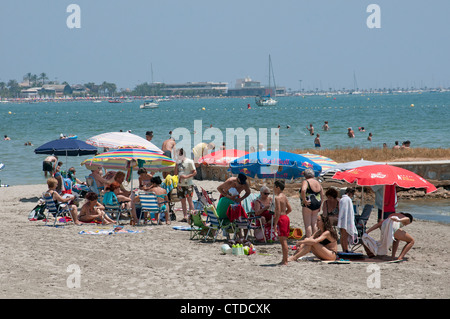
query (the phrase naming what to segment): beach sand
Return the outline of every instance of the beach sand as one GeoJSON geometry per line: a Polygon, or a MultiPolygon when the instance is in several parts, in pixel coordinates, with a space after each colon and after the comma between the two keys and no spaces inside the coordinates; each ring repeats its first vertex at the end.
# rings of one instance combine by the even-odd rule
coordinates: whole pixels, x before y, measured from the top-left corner
{"type": "MultiPolygon", "coordinates": [[[[408,260],[400,263],[370,263],[330,264],[308,261],[291,262],[288,266],[277,266],[281,259],[281,248],[279,244],[255,244],[257,253],[249,256],[222,255],[220,248],[224,241],[223,236],[215,243],[190,240],[188,231],[174,230],[171,226],[188,224],[176,221],[169,225],[132,227],[126,224],[125,229],[142,230],[143,233],[107,235],[80,235],[81,230],[112,229],[112,226],[89,224],[75,226],[72,222],[57,228],[44,226],[44,221],[28,221],[27,216],[47,186],[43,185],[15,186],[0,189],[1,246],[0,273],[1,298],[111,298],[204,299],[237,298],[241,299],[354,298],[360,299],[435,298],[450,298],[450,258],[447,240],[450,226],[431,222],[416,221],[405,228],[415,239],[415,245],[407,255],[408,260]],[[368,265],[379,265],[380,287],[368,287],[368,278],[373,274],[368,265]],[[73,287],[73,271],[72,264],[80,269],[80,285],[73,287]]],[[[290,215],[291,225],[304,229],[298,198],[289,198],[294,211],[290,215]]],[[[197,185],[209,190],[215,190],[220,182],[208,181],[196,181],[197,185]]],[[[368,226],[375,224],[376,213],[372,213],[368,226]]],[[[177,221],[183,217],[181,211],[177,210],[177,221]]],[[[218,198],[217,190],[212,197],[218,198]]]]}

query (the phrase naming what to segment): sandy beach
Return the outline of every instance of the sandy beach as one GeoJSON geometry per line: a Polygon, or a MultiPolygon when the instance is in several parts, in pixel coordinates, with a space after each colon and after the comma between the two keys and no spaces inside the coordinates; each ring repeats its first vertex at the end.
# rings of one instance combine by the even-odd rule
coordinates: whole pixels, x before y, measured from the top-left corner
{"type": "MultiPolygon", "coordinates": [[[[143,231],[142,233],[107,235],[80,235],[79,231],[108,230],[113,226],[89,224],[75,226],[72,222],[57,228],[44,226],[44,221],[27,221],[28,214],[47,187],[43,185],[15,186],[0,189],[0,210],[2,241],[2,257],[0,261],[0,298],[60,298],[181,299],[272,299],[322,298],[331,299],[395,299],[400,298],[429,299],[450,297],[450,263],[449,246],[446,241],[450,226],[431,222],[415,221],[405,229],[415,238],[415,245],[407,255],[408,260],[400,263],[377,262],[370,263],[328,264],[322,262],[304,261],[293,262],[284,267],[276,265],[281,261],[281,248],[279,244],[256,244],[256,254],[248,256],[222,255],[220,248],[225,242],[223,236],[215,243],[190,240],[188,231],[175,230],[172,226],[188,224],[175,221],[170,225],[133,227],[126,224],[125,229],[143,231]],[[373,288],[368,286],[368,278],[372,273],[368,265],[378,265],[381,286],[373,288]],[[79,286],[70,285],[74,269],[80,269],[79,286]]],[[[294,210],[290,215],[291,225],[304,229],[298,197],[291,197],[290,202],[294,210]]],[[[208,181],[196,181],[197,185],[215,192],[214,197],[218,198],[217,187],[220,182],[208,181]]],[[[368,226],[375,224],[376,213],[372,213],[368,226]]],[[[181,211],[177,210],[177,221],[183,217],[181,211]]]]}

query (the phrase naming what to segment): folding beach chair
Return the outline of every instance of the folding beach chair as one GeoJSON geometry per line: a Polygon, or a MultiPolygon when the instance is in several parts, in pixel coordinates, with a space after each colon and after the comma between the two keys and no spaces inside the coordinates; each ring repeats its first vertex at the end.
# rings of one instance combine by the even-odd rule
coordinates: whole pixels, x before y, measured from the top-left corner
{"type": "Polygon", "coordinates": [[[97,186],[95,179],[91,176],[86,176],[86,183],[88,187],[90,192],[93,192],[99,195],[100,191],[97,186]]]}
{"type": "Polygon", "coordinates": [[[202,217],[201,213],[197,211],[192,211],[194,212],[190,212],[190,228],[191,226],[190,233],[190,238],[191,240],[196,239],[202,239],[209,228],[207,227],[205,222],[202,217]]]}
{"type": "Polygon", "coordinates": [[[211,231],[215,231],[215,236],[212,238],[214,243],[220,231],[225,232],[228,240],[229,238],[229,233],[234,233],[233,224],[227,219],[222,219],[218,216],[215,208],[212,204],[204,208],[204,210],[207,215],[207,219],[206,224],[208,228],[208,232],[203,239],[206,240],[209,235],[210,235],[211,231]]]}
{"type": "Polygon", "coordinates": [[[46,226],[49,219],[50,214],[52,214],[54,218],[54,222],[53,226],[56,226],[56,222],[59,216],[63,217],[67,215],[70,215],[70,211],[67,203],[56,204],[52,196],[53,195],[48,192],[44,192],[43,195],[44,200],[45,200],[47,212],[47,215],[45,223],[46,226]]]}
{"type": "Polygon", "coordinates": [[[162,203],[158,203],[157,196],[153,193],[139,193],[139,197],[141,205],[141,213],[139,217],[139,225],[143,216],[144,222],[149,218],[152,220],[152,219],[156,219],[157,224],[159,224],[161,210],[160,205],[164,204],[162,203]],[[150,213],[150,216],[148,216],[148,213],[150,213]]]}
{"type": "Polygon", "coordinates": [[[122,207],[122,203],[119,202],[115,194],[113,192],[110,196],[111,196],[111,201],[106,200],[109,196],[105,195],[109,193],[105,193],[102,201],[105,208],[105,213],[109,215],[113,220],[115,214],[116,216],[117,214],[116,220],[116,224],[119,224],[120,217],[122,214],[126,214],[130,215],[130,209],[122,207]]]}
{"type": "Polygon", "coordinates": [[[210,191],[206,191],[205,189],[201,188],[202,192],[202,196],[205,198],[207,206],[208,205],[213,205],[215,208],[215,203],[216,199],[212,198],[212,192],[210,191]]]}
{"type": "Polygon", "coordinates": [[[357,241],[355,245],[351,245],[351,250],[352,252],[359,248],[362,244],[362,237],[365,232],[366,234],[366,228],[367,222],[371,214],[374,205],[366,204],[363,209],[361,215],[355,215],[355,225],[358,233],[357,237],[357,241]]]}

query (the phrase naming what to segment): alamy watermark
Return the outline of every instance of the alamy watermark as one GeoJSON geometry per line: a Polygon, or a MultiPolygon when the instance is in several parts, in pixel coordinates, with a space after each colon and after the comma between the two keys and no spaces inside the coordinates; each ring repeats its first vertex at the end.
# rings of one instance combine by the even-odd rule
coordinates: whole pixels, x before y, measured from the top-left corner
{"type": "Polygon", "coordinates": [[[366,11],[367,13],[371,13],[367,18],[366,23],[367,27],[371,29],[377,28],[381,28],[381,9],[379,5],[375,4],[371,4],[367,7],[366,11]]]}
{"type": "Polygon", "coordinates": [[[77,28],[81,28],[81,9],[79,5],[75,4],[69,4],[71,5],[67,6],[66,11],[68,13],[72,13],[67,17],[66,21],[66,24],[69,29],[77,28]]]}
{"type": "Polygon", "coordinates": [[[81,286],[81,268],[76,264],[72,264],[68,266],[66,271],[71,274],[67,277],[66,283],[67,287],[68,288],[72,289],[75,288],[80,288],[81,286]]]}
{"type": "MultiPolygon", "coordinates": [[[[240,127],[236,128],[225,128],[225,134],[221,129],[214,127],[209,127],[203,130],[203,120],[194,120],[193,135],[188,128],[177,128],[172,131],[172,137],[176,142],[177,149],[183,148],[185,150],[190,150],[197,145],[206,141],[209,143],[213,143],[215,147],[215,151],[220,150],[220,147],[224,145],[226,149],[231,149],[246,150],[250,152],[265,150],[269,148],[273,151],[278,151],[280,146],[279,141],[279,128],[265,128],[256,128],[250,127],[245,129],[240,127]]],[[[190,157],[190,152],[187,152],[186,156],[190,157]]]]}

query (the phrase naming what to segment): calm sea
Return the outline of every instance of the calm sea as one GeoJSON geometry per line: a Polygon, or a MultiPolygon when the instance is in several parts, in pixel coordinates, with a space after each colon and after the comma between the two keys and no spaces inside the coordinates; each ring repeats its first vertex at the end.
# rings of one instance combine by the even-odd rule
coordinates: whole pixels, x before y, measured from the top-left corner
{"type": "MultiPolygon", "coordinates": [[[[39,184],[45,181],[42,169],[42,162],[45,156],[33,154],[35,148],[51,140],[58,139],[60,134],[77,135],[82,141],[92,136],[110,131],[131,130],[134,134],[145,137],[145,132],[151,129],[154,133],[153,143],[160,148],[163,141],[169,137],[169,131],[184,127],[192,133],[192,144],[194,140],[194,130],[197,138],[203,134],[207,143],[212,137],[206,137],[207,128],[211,125],[221,130],[225,139],[226,129],[249,128],[269,128],[266,147],[270,147],[270,129],[280,127],[280,149],[288,150],[310,148],[314,148],[314,137],[310,135],[306,128],[311,123],[320,135],[322,148],[354,147],[381,147],[384,142],[391,148],[395,141],[411,140],[411,147],[450,148],[450,129],[448,125],[450,118],[450,91],[446,93],[346,95],[291,97],[279,97],[277,107],[257,107],[253,98],[181,99],[160,103],[159,108],[142,110],[138,107],[142,101],[114,104],[104,101],[100,103],[81,101],[28,104],[0,103],[0,136],[7,135],[12,139],[8,141],[0,140],[0,163],[4,163],[5,167],[0,173],[1,183],[10,185],[39,184]],[[347,138],[347,127],[352,127],[356,135],[354,139],[347,138]],[[321,127],[327,120],[331,129],[325,132],[321,127]],[[202,120],[202,125],[199,132],[199,126],[194,127],[194,120],[202,120]],[[371,143],[366,139],[370,131],[373,135],[371,143]],[[359,132],[358,127],[364,127],[366,132],[359,132]],[[25,142],[31,142],[33,146],[25,146],[25,142]],[[251,109],[247,108],[250,103],[251,109]]],[[[83,178],[89,172],[78,164],[86,157],[70,157],[63,167],[76,166],[78,176],[83,178]]],[[[448,204],[443,210],[450,211],[448,204]]],[[[66,158],[60,158],[64,163],[66,158]]]]}

